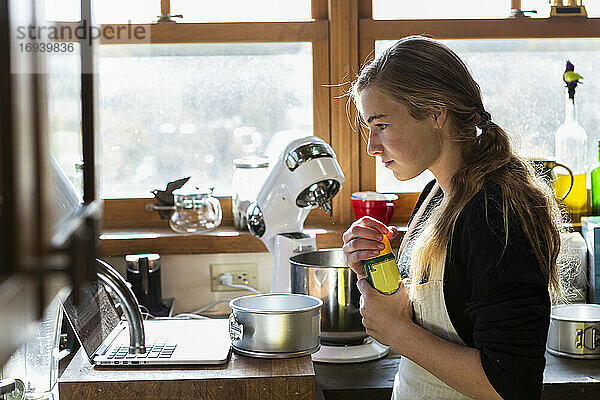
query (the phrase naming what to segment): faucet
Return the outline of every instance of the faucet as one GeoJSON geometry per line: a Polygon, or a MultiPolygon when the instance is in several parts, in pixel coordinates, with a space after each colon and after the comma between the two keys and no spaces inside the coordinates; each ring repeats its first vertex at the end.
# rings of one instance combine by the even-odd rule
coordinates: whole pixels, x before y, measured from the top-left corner
{"type": "Polygon", "coordinates": [[[145,336],[143,324],[143,320],[138,302],[135,296],[121,275],[111,266],[102,260],[96,259],[97,269],[97,275],[100,280],[110,287],[120,300],[124,313],[128,322],[130,339],[129,354],[146,353],[145,340],[145,336]]]}

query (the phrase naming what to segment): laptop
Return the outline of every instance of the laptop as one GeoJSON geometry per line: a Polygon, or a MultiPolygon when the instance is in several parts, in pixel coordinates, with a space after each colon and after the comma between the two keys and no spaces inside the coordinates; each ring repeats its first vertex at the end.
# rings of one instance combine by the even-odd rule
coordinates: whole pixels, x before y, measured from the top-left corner
{"type": "Polygon", "coordinates": [[[103,285],[96,283],[89,283],[82,288],[79,305],[74,304],[73,292],[63,304],[64,311],[80,343],[92,364],[102,366],[145,366],[212,364],[224,364],[229,357],[231,345],[229,330],[229,323],[227,319],[157,320],[143,320],[145,334],[146,352],[142,354],[129,354],[129,332],[127,321],[121,319],[113,302],[103,285]]]}

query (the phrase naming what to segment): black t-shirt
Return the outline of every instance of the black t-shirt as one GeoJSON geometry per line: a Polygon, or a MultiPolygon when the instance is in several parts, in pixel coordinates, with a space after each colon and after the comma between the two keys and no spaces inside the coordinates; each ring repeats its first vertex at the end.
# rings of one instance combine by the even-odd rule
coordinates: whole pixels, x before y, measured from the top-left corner
{"type": "MultiPolygon", "coordinates": [[[[455,329],[467,346],[480,349],[482,365],[488,379],[498,393],[505,399],[535,399],[541,396],[545,360],[544,356],[550,317],[550,301],[547,281],[516,216],[509,212],[508,219],[508,241],[505,246],[504,215],[502,209],[502,192],[496,184],[487,183],[467,204],[458,217],[447,257],[444,278],[444,293],[448,314],[455,329]]],[[[413,215],[433,188],[435,180],[425,187],[418,200],[413,215]]],[[[444,195],[439,189],[434,198],[444,195]]],[[[430,205],[439,203],[431,200],[430,205]]]]}

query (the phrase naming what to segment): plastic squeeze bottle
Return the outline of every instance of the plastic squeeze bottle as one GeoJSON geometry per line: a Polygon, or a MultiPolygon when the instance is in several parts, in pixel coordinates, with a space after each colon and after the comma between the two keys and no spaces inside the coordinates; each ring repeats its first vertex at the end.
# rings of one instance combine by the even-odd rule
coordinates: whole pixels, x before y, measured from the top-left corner
{"type": "Polygon", "coordinates": [[[362,261],[367,280],[371,286],[383,294],[393,294],[398,289],[401,280],[399,270],[396,264],[387,235],[383,235],[383,239],[382,242],[385,246],[378,256],[366,259],[362,261]]]}

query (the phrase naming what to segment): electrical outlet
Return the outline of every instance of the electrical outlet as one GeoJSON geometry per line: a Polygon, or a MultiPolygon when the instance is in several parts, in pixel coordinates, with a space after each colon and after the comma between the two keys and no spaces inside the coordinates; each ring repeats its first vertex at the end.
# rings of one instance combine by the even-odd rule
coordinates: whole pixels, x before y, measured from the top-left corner
{"type": "Polygon", "coordinates": [[[233,279],[232,283],[235,284],[246,285],[258,289],[258,282],[257,263],[220,263],[218,264],[210,264],[211,280],[211,291],[215,292],[220,291],[243,291],[243,289],[233,288],[221,284],[220,280],[220,276],[225,273],[230,273],[233,279]]]}

